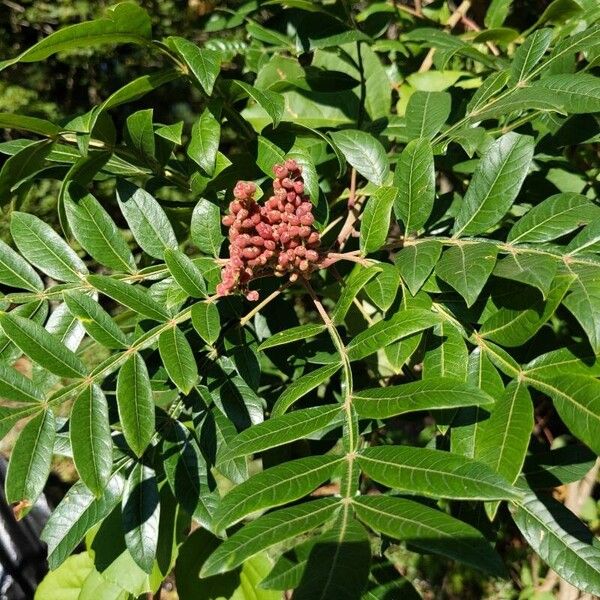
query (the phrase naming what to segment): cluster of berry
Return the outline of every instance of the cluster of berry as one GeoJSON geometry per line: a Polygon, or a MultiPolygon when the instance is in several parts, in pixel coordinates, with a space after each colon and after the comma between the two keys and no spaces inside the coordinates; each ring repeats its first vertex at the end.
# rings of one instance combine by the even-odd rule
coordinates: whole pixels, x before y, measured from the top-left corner
{"type": "Polygon", "coordinates": [[[251,182],[238,182],[233,191],[235,199],[230,203],[229,212],[221,221],[229,229],[230,257],[223,269],[221,282],[217,287],[218,295],[223,296],[237,290],[244,291],[248,300],[254,301],[258,300],[258,291],[247,291],[247,285],[253,278],[271,274],[282,276],[288,274],[292,282],[300,275],[305,276],[318,267],[319,255],[317,249],[320,242],[319,234],[313,226],[312,205],[308,197],[304,195],[304,184],[301,173],[301,167],[293,160],[287,160],[284,164],[274,166],[273,195],[261,207],[254,199],[256,185],[251,182]]]}

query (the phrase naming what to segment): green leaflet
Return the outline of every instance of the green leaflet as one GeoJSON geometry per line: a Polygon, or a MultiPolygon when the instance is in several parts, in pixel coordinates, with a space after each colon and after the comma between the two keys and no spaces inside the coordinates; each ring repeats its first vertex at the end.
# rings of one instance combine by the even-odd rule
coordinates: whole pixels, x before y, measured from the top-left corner
{"type": "Polygon", "coordinates": [[[85,376],[87,369],[79,357],[66,347],[53,335],[36,322],[16,314],[4,313],[0,315],[0,325],[9,339],[34,361],[49,371],[59,376],[69,378],[77,378],[85,376]]]}
{"type": "Polygon", "coordinates": [[[341,417],[341,407],[337,405],[328,405],[311,408],[303,409],[269,419],[242,432],[231,441],[223,460],[227,460],[246,455],[256,453],[300,439],[321,430],[334,423],[338,423],[341,417]]]}
{"type": "MultiPolygon", "coordinates": [[[[529,444],[529,440],[533,430],[534,420],[532,399],[523,382],[513,381],[507,387],[503,395],[497,401],[493,407],[490,418],[482,423],[482,430],[475,447],[475,459],[485,463],[501,475],[510,483],[515,483],[523,465],[529,444]]],[[[491,508],[487,507],[491,516],[496,516],[497,503],[491,508]]]]}
{"type": "Polygon", "coordinates": [[[206,94],[210,95],[220,70],[221,54],[217,51],[204,48],[200,48],[192,42],[180,37],[170,37],[167,41],[170,46],[174,48],[184,61],[192,74],[195,81],[197,81],[206,94]]]}
{"type": "Polygon", "coordinates": [[[19,289],[24,289],[32,291],[38,291],[43,290],[44,286],[42,281],[31,265],[9,246],[4,241],[0,240],[0,283],[19,289]]]}
{"type": "Polygon", "coordinates": [[[44,392],[35,385],[35,383],[10,366],[0,363],[0,397],[4,400],[10,400],[15,402],[28,403],[38,403],[44,401],[44,392]]]}
{"type": "Polygon", "coordinates": [[[197,302],[192,308],[191,317],[194,328],[200,336],[207,344],[212,345],[219,337],[221,327],[219,311],[216,304],[212,302],[197,302]]]}
{"type": "Polygon", "coordinates": [[[133,235],[140,246],[146,253],[155,258],[163,259],[165,247],[177,248],[177,241],[172,227],[164,211],[158,202],[146,191],[124,180],[119,180],[117,187],[117,199],[122,213],[126,220],[133,235]]]}
{"type": "Polygon", "coordinates": [[[360,416],[381,419],[415,411],[455,408],[460,406],[489,405],[493,403],[493,399],[484,392],[474,386],[449,377],[433,377],[422,381],[407,383],[402,385],[356,391],[353,395],[353,405],[360,416]]]}
{"type": "Polygon", "coordinates": [[[117,380],[117,401],[119,417],[125,438],[129,446],[137,456],[141,456],[150,442],[155,430],[154,402],[149,375],[143,358],[136,352],[130,356],[120,369],[117,380]]]}
{"type": "Polygon", "coordinates": [[[514,201],[528,172],[533,157],[534,143],[532,138],[511,132],[504,135],[492,144],[477,166],[456,218],[454,233],[454,237],[482,234],[497,223],[506,213],[514,201]]]}
{"type": "Polygon", "coordinates": [[[125,241],[110,216],[96,199],[77,183],[71,182],[67,187],[64,199],[66,214],[71,229],[76,239],[87,252],[100,263],[117,271],[130,272],[135,271],[136,266],[132,255],[125,241]]]}
{"type": "Polygon", "coordinates": [[[167,248],[164,255],[165,261],[173,277],[183,290],[191,296],[197,298],[202,298],[206,296],[206,285],[199,269],[189,257],[178,250],[167,248]]]}
{"type": "Polygon", "coordinates": [[[374,265],[365,268],[361,266],[357,265],[345,282],[332,314],[331,318],[334,324],[341,324],[344,320],[349,309],[357,295],[372,278],[382,271],[379,267],[374,265]]]}
{"type": "Polygon", "coordinates": [[[360,244],[362,252],[366,254],[379,250],[384,244],[389,230],[391,214],[391,210],[397,195],[397,189],[390,187],[381,187],[374,193],[368,201],[364,211],[363,216],[360,233],[360,244]]]}
{"type": "Polygon", "coordinates": [[[450,114],[451,106],[451,96],[446,92],[432,92],[416,91],[410,98],[406,110],[407,132],[409,139],[413,140],[421,138],[431,139],[443,126],[450,114]]]}
{"type": "Polygon", "coordinates": [[[28,512],[42,492],[50,471],[55,437],[55,417],[50,409],[42,411],[28,422],[21,432],[14,446],[6,475],[5,488],[7,503],[23,503],[22,514],[28,512]]]}
{"type": "Polygon", "coordinates": [[[60,281],[80,281],[87,272],[87,268],[78,256],[58,234],[47,224],[34,215],[20,212],[12,212],[10,228],[13,238],[21,254],[35,266],[51,277],[60,281]]]}
{"type": "Polygon", "coordinates": [[[333,363],[306,374],[292,382],[289,385],[277,400],[272,409],[272,417],[278,416],[284,413],[299,399],[311,391],[327,381],[342,367],[341,363],[333,363]]]}
{"type": "Polygon", "coordinates": [[[447,249],[435,267],[435,274],[455,289],[465,300],[468,307],[474,304],[486,283],[495,265],[498,249],[492,244],[488,242],[482,242],[471,244],[458,244],[447,249]]]}
{"type": "Polygon", "coordinates": [[[310,324],[291,328],[277,333],[268,338],[259,345],[258,350],[262,350],[294,342],[316,336],[316,335],[325,330],[326,326],[318,324],[310,324]]]}
{"type": "Polygon", "coordinates": [[[177,326],[173,326],[162,332],[159,337],[159,347],[160,355],[169,376],[172,381],[184,394],[188,394],[198,379],[198,371],[196,361],[190,345],[185,336],[177,326]]]}
{"type": "Polygon", "coordinates": [[[409,234],[417,231],[423,227],[432,211],[435,195],[435,174],[433,152],[430,142],[426,139],[420,138],[409,142],[401,153],[394,175],[394,185],[398,190],[394,206],[395,213],[398,219],[403,220],[405,232],[409,234]]]}
{"type": "Polygon", "coordinates": [[[56,53],[83,47],[87,48],[94,45],[121,43],[142,43],[151,36],[150,19],[145,10],[132,3],[124,2],[109,8],[106,12],[106,17],[84,22],[60,29],[26,50],[17,57],[0,62],[0,70],[18,62],[33,62],[43,60],[56,53]]]}
{"type": "Polygon", "coordinates": [[[70,313],[79,319],[85,328],[88,335],[107,348],[122,349],[127,347],[127,339],[125,335],[112,319],[108,313],[94,299],[87,295],[74,290],[70,290],[64,293],[64,299],[70,313]]]}
{"type": "Polygon", "coordinates": [[[215,169],[221,131],[220,123],[208,106],[194,124],[192,128],[191,139],[187,149],[188,156],[198,164],[208,176],[213,176],[215,169]]]}
{"type": "Polygon", "coordinates": [[[160,513],[159,492],[155,473],[151,468],[136,462],[126,482],[122,500],[122,516],[127,548],[136,564],[147,573],[151,573],[157,551],[160,513]]]}
{"type": "Polygon", "coordinates": [[[411,500],[387,496],[362,496],[354,501],[354,509],[360,519],[375,530],[417,547],[426,552],[433,552],[459,561],[495,575],[501,575],[506,571],[499,557],[482,534],[475,528],[443,512],[411,500]]]}
{"type": "Polygon", "coordinates": [[[347,347],[348,358],[353,361],[358,360],[374,353],[378,350],[397,340],[428,328],[439,322],[439,317],[430,311],[419,309],[408,309],[397,312],[393,317],[377,323],[351,340],[347,347]]]}
{"type": "Polygon", "coordinates": [[[108,515],[120,500],[123,490],[123,477],[119,474],[115,474],[108,482],[100,497],[96,497],[93,493],[89,491],[83,482],[76,482],[52,513],[42,532],[41,538],[48,546],[48,560],[50,567],[54,570],[64,562],[81,541],[88,530],[108,515]]]}
{"type": "Polygon", "coordinates": [[[360,466],[367,475],[377,481],[395,489],[410,493],[436,498],[443,497],[461,499],[497,500],[519,498],[519,492],[485,464],[444,451],[402,446],[383,446],[368,448],[360,452],[357,458],[360,466]]]}
{"type": "Polygon", "coordinates": [[[347,129],[347,130],[332,132],[330,135],[334,142],[339,148],[349,163],[364,177],[369,181],[377,185],[384,185],[386,179],[389,172],[389,162],[384,149],[380,142],[370,134],[356,130],[347,129]]]}
{"type": "Polygon", "coordinates": [[[257,511],[275,507],[297,500],[308,494],[329,478],[343,459],[335,456],[313,456],[290,461],[266,470],[253,476],[230,491],[221,502],[214,516],[216,530],[224,529],[236,523],[248,515],[257,511]]]}
{"type": "Polygon", "coordinates": [[[191,234],[192,240],[202,252],[217,257],[224,239],[224,237],[221,232],[221,220],[219,207],[205,199],[200,199],[196,205],[192,214],[191,229],[191,234]]]}
{"type": "Polygon", "coordinates": [[[600,550],[594,544],[593,535],[574,514],[557,501],[549,497],[540,497],[530,494],[519,504],[514,507],[513,518],[524,537],[541,558],[564,579],[582,591],[595,595],[600,594],[600,550]]]}
{"type": "Polygon", "coordinates": [[[165,321],[170,318],[168,313],[163,306],[153,299],[145,289],[139,286],[127,284],[123,281],[106,276],[93,275],[89,275],[86,280],[96,289],[103,294],[107,295],[121,304],[142,315],[157,321],[165,321]]]}
{"type": "Polygon", "coordinates": [[[542,380],[529,376],[525,380],[538,390],[551,397],[561,418],[574,434],[598,454],[600,454],[600,444],[596,432],[600,424],[600,380],[585,376],[566,373],[562,375],[542,380]]]}
{"type": "Polygon", "coordinates": [[[96,385],[90,385],[77,398],[71,410],[70,429],[70,439],[75,465],[82,481],[97,497],[101,495],[110,477],[113,459],[112,454],[112,443],[110,431],[107,401],[101,389],[96,385]]]}
{"type": "Polygon", "coordinates": [[[348,592],[354,595],[366,587],[371,561],[371,549],[367,532],[361,523],[357,521],[349,508],[344,508],[333,526],[317,537],[308,557],[304,573],[299,585],[295,592],[297,600],[325,600],[332,597],[340,597],[340,589],[347,597],[351,597],[348,592]]]}
{"type": "Polygon", "coordinates": [[[241,564],[247,559],[270,547],[308,532],[314,529],[333,516],[340,505],[338,501],[328,498],[324,498],[292,507],[281,509],[263,516],[259,519],[250,523],[234,534],[215,551],[204,564],[201,571],[201,577],[206,577],[229,571],[241,564]]]}

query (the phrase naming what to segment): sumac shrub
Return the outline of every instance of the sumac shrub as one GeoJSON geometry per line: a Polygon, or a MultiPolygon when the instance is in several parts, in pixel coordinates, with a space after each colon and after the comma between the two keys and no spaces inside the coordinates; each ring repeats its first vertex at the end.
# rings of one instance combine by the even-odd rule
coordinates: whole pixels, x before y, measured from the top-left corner
{"type": "Polygon", "coordinates": [[[315,2],[291,0],[210,9],[197,39],[153,39],[149,15],[133,2],[111,6],[103,17],[62,28],[0,64],[2,70],[37,61],[66,60],[73,48],[119,56],[119,44],[137,44],[161,68],[145,70],[121,89],[102,89],[102,102],[56,123],[24,114],[2,113],[0,201],[11,234],[0,245],[0,429],[3,437],[17,424],[5,492],[18,518],[26,515],[43,491],[54,456],[71,458],[80,478],[54,510],[44,531],[50,572],[38,589],[38,598],[121,599],[156,594],[167,579],[182,598],[349,599],[451,596],[527,597],[570,584],[590,597],[600,594],[600,551],[595,537],[594,464],[600,448],[600,211],[598,200],[600,12],[595,0],[555,0],[532,20],[510,11],[510,1],[493,0],[484,18],[452,3],[315,2]],[[182,121],[166,122],[152,104],[154,90],[186,85],[191,111],[182,121]],[[55,181],[54,218],[39,218],[26,199],[46,181],[55,181]],[[449,588],[439,570],[478,581],[468,594],[449,588]]]}

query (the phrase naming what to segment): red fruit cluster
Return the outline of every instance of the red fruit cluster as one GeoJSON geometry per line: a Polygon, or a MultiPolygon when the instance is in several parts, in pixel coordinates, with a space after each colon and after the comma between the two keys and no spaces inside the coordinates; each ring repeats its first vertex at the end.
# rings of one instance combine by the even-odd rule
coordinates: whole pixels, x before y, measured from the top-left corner
{"type": "Polygon", "coordinates": [[[313,225],[312,203],[304,193],[304,183],[301,173],[301,167],[293,160],[287,160],[284,164],[274,166],[273,195],[261,207],[254,199],[256,185],[251,182],[238,182],[233,191],[235,200],[230,203],[229,212],[222,221],[229,229],[230,257],[223,269],[221,282],[217,287],[217,294],[223,296],[238,290],[246,292],[247,299],[253,301],[258,300],[258,291],[247,291],[247,285],[253,278],[271,274],[278,276],[289,275],[291,281],[296,280],[299,275],[306,276],[318,266],[320,237],[313,225]]]}

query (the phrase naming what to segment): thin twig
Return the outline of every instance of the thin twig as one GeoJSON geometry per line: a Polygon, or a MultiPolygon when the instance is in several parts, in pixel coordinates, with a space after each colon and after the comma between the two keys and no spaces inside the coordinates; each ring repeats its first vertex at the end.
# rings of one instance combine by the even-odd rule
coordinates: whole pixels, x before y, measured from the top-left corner
{"type": "Polygon", "coordinates": [[[284,290],[291,284],[288,282],[273,292],[258,304],[246,315],[241,319],[239,324],[241,328],[246,325],[254,316],[280,294],[284,290]]]}

